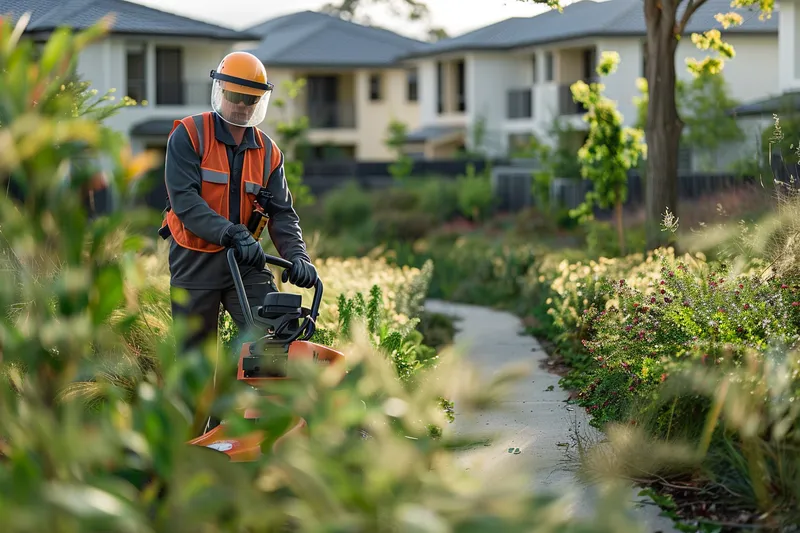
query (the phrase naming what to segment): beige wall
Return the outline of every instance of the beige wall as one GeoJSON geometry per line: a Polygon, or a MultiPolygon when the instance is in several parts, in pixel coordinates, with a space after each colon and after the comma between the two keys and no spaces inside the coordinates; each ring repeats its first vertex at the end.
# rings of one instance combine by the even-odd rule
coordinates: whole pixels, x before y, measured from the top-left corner
{"type": "MultiPolygon", "coordinates": [[[[339,90],[342,102],[354,102],[356,122],[356,128],[322,129],[310,129],[306,136],[312,144],[332,144],[355,145],[357,160],[387,160],[395,158],[385,145],[389,124],[395,119],[404,122],[409,131],[417,128],[420,122],[418,102],[408,102],[406,69],[385,69],[377,70],[360,69],[343,71],[330,71],[314,70],[314,74],[340,74],[339,90]],[[380,101],[370,101],[370,76],[373,72],[382,75],[382,92],[380,101]]],[[[306,103],[306,95],[303,90],[293,103],[285,92],[283,85],[285,81],[298,79],[312,73],[308,71],[271,68],[267,64],[268,78],[276,87],[267,117],[259,127],[271,136],[275,137],[275,124],[279,121],[302,116],[306,103]],[[286,104],[284,109],[275,104],[275,100],[283,100],[286,104]]]]}
{"type": "Polygon", "coordinates": [[[265,119],[258,127],[278,142],[279,138],[276,134],[276,124],[281,121],[290,119],[296,116],[298,103],[289,98],[285,91],[284,84],[286,82],[294,81],[294,74],[291,70],[283,69],[274,69],[266,65],[268,81],[275,85],[268,110],[265,119]],[[285,103],[282,108],[277,104],[281,101],[285,103]]]}
{"type": "Polygon", "coordinates": [[[390,123],[395,120],[405,123],[408,132],[416,129],[420,122],[419,102],[408,102],[407,97],[407,78],[405,69],[385,69],[380,71],[362,70],[357,71],[355,79],[356,87],[356,112],[358,135],[357,158],[361,160],[389,160],[395,157],[385,144],[390,123]],[[369,80],[372,73],[379,73],[382,77],[382,98],[377,101],[369,101],[369,80]]]}

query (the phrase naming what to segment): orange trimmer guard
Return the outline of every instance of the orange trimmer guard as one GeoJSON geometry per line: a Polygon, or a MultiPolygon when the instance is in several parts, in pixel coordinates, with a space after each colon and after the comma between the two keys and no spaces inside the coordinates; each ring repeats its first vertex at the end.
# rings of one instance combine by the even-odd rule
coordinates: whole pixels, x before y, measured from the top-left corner
{"type": "MultiPolygon", "coordinates": [[[[262,444],[266,439],[263,431],[257,431],[236,437],[229,437],[226,433],[226,427],[223,423],[197,438],[192,440],[187,444],[210,448],[225,454],[229,457],[232,462],[248,462],[257,460],[262,454],[262,444]]],[[[273,443],[273,450],[277,450],[284,442],[293,436],[303,433],[306,427],[305,419],[297,417],[293,426],[273,443]]]]}
{"type": "Polygon", "coordinates": [[[238,369],[237,379],[254,387],[262,388],[272,382],[292,379],[291,371],[293,362],[306,361],[322,365],[333,365],[344,364],[345,359],[342,353],[329,347],[308,341],[294,341],[289,345],[288,360],[288,371],[286,377],[261,377],[257,378],[245,377],[243,366],[243,361],[245,357],[249,356],[249,351],[250,343],[243,344],[240,354],[238,369]]]}
{"type": "MultiPolygon", "coordinates": [[[[244,376],[243,363],[244,358],[249,356],[250,343],[245,343],[241,349],[237,375],[237,379],[264,392],[270,383],[292,379],[292,362],[306,361],[326,366],[344,364],[345,360],[343,353],[326,346],[307,341],[295,341],[290,344],[288,354],[287,377],[252,378],[244,376]]],[[[224,422],[204,434],[188,442],[189,445],[201,446],[211,448],[227,455],[232,462],[256,461],[262,455],[262,443],[268,439],[262,430],[235,437],[227,436],[224,422]]],[[[297,416],[293,426],[277,439],[273,445],[273,451],[277,449],[292,437],[304,433],[306,428],[306,420],[297,416]]],[[[243,417],[250,420],[260,418],[257,409],[249,408],[244,410],[243,417]]]]}

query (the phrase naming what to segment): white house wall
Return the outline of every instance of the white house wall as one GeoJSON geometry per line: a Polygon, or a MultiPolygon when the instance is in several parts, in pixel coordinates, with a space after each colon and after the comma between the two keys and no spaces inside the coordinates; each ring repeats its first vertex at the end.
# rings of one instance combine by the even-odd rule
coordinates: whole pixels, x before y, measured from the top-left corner
{"type": "Polygon", "coordinates": [[[437,111],[437,100],[436,61],[432,59],[425,59],[415,63],[418,69],[418,86],[419,108],[419,118],[422,125],[431,125],[436,123],[437,111]]]}
{"type": "MultiPolygon", "coordinates": [[[[467,55],[467,111],[470,116],[470,124],[473,129],[482,121],[485,135],[482,148],[491,153],[502,153],[506,152],[507,138],[504,126],[506,114],[507,93],[511,89],[531,86],[532,75],[530,66],[526,69],[522,59],[507,53],[475,53],[467,55]]],[[[472,142],[471,138],[467,141],[472,142]]]]}
{"type": "Polygon", "coordinates": [[[596,41],[598,61],[603,52],[617,52],[620,57],[620,62],[615,72],[601,80],[605,87],[605,95],[616,101],[618,110],[623,116],[626,125],[632,125],[636,122],[637,112],[634,98],[640,96],[636,84],[637,79],[643,77],[642,67],[643,61],[643,48],[639,39],[631,38],[610,38],[596,41]]]}
{"type": "MultiPolygon", "coordinates": [[[[776,36],[722,36],[734,47],[736,54],[733,59],[726,60],[722,73],[727,83],[731,97],[742,103],[762,98],[779,92],[779,60],[777,50],[778,42],[776,36]]],[[[640,40],[630,38],[598,39],[598,58],[603,51],[617,51],[621,57],[617,71],[602,80],[606,88],[606,95],[617,102],[619,109],[628,125],[634,124],[636,117],[636,107],[633,99],[639,96],[636,86],[636,79],[643,76],[643,48],[640,40]]],[[[687,39],[680,43],[676,52],[676,73],[679,79],[690,81],[693,77],[688,70],[686,62],[688,58],[703,59],[708,53],[699,49],[687,39]]]]}
{"type": "MultiPolygon", "coordinates": [[[[726,60],[722,73],[727,83],[731,97],[743,103],[759,99],[780,92],[779,73],[781,69],[778,53],[778,39],[776,35],[757,35],[753,36],[727,35],[723,32],[723,39],[734,47],[735,58],[726,60]]],[[[698,49],[688,38],[679,45],[676,55],[676,66],[680,78],[688,81],[692,78],[686,67],[686,58],[704,59],[709,53],[698,49]]]]}
{"type": "MultiPolygon", "coordinates": [[[[201,39],[193,40],[189,39],[125,38],[113,36],[105,40],[91,45],[81,53],[78,59],[78,72],[84,80],[91,82],[92,87],[102,94],[111,89],[115,89],[114,95],[118,101],[125,95],[127,84],[126,51],[129,43],[142,43],[147,49],[147,84],[149,99],[154,99],[156,87],[155,72],[155,48],[160,45],[171,46],[183,46],[183,80],[187,85],[191,105],[175,106],[155,105],[153,101],[148,101],[146,105],[120,109],[116,115],[108,118],[105,124],[128,135],[132,126],[140,122],[155,119],[175,119],[210,109],[210,95],[206,88],[210,82],[209,73],[231,49],[230,43],[217,43],[210,40],[201,39]]],[[[132,139],[132,148],[136,152],[144,148],[144,139],[132,139]]]]}
{"type": "Polygon", "coordinates": [[[784,0],[780,2],[779,39],[779,53],[781,68],[779,73],[780,81],[780,92],[784,92],[800,90],[800,3],[795,0],[784,0]]]}

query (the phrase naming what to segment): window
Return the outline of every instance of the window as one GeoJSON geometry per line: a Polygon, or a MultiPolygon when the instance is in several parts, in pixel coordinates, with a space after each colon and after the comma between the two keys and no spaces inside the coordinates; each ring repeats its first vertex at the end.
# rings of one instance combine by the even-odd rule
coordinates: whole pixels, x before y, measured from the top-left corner
{"type": "Polygon", "coordinates": [[[156,47],[156,102],[160,105],[185,105],[185,99],[183,77],[183,50],[178,47],[156,47]]]}
{"type": "Polygon", "coordinates": [[[554,61],[553,52],[549,51],[545,53],[545,81],[550,82],[554,80],[554,61]]]}
{"type": "Polygon", "coordinates": [[[370,88],[369,86],[370,97],[369,95],[371,101],[377,101],[381,100],[381,83],[382,79],[380,74],[371,74],[369,80],[370,88]]]}
{"type": "Polygon", "coordinates": [[[146,59],[144,47],[137,48],[128,48],[126,56],[126,95],[138,102],[140,102],[147,99],[146,92],[146,59]]]}
{"type": "Polygon", "coordinates": [[[437,112],[441,114],[444,112],[444,66],[442,62],[437,62],[437,112]]]}
{"type": "Polygon", "coordinates": [[[532,83],[535,84],[539,83],[539,76],[538,67],[537,54],[534,53],[532,56],[532,83]]]}
{"type": "Polygon", "coordinates": [[[596,65],[596,50],[593,46],[592,48],[586,48],[583,52],[584,81],[589,82],[597,78],[596,65]]]}
{"type": "Polygon", "coordinates": [[[647,79],[647,59],[648,51],[647,44],[645,41],[642,45],[642,54],[641,73],[641,77],[647,79]]]}
{"type": "Polygon", "coordinates": [[[416,69],[412,69],[407,72],[407,100],[410,102],[414,102],[418,101],[418,78],[416,69]]]}
{"type": "Polygon", "coordinates": [[[456,64],[457,90],[457,111],[462,112],[466,110],[465,93],[465,64],[464,60],[459,60],[456,64]]]}

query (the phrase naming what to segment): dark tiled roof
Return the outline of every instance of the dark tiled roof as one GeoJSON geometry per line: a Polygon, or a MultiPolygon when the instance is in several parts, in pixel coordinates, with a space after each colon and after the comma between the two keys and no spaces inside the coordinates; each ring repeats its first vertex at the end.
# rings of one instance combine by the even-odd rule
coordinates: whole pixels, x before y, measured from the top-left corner
{"type": "Polygon", "coordinates": [[[366,26],[348,21],[323,13],[311,11],[304,11],[272,19],[244,30],[259,35],[262,42],[255,48],[249,51],[255,54],[268,66],[327,66],[336,67],[385,66],[393,64],[402,56],[425,48],[431,44],[412,39],[384,29],[366,26]]]}
{"type": "Polygon", "coordinates": [[[48,32],[62,26],[67,26],[77,30],[86,29],[110,12],[116,15],[112,33],[193,37],[205,37],[226,40],[240,41],[258,39],[252,35],[227,28],[123,0],[0,0],[0,15],[10,15],[15,20],[28,11],[32,15],[27,27],[27,32],[48,32]]]}
{"type": "MultiPolygon", "coordinates": [[[[417,52],[410,53],[407,57],[421,57],[456,51],[477,50],[501,50],[591,36],[632,36],[645,35],[646,31],[643,7],[643,0],[610,0],[604,1],[582,0],[564,7],[562,12],[550,10],[533,17],[515,17],[452,38],[441,40],[417,52]]],[[[730,0],[709,0],[693,14],[686,29],[687,33],[702,32],[715,27],[726,33],[777,33],[779,13],[775,10],[770,19],[760,20],[757,8],[730,8],[730,0]],[[744,24],[723,30],[721,24],[714,19],[715,14],[733,12],[741,14],[744,20],[744,24]]]]}
{"type": "Polygon", "coordinates": [[[733,108],[730,113],[739,117],[769,115],[775,113],[779,115],[786,112],[795,112],[800,111],[800,91],[793,91],[778,95],[769,97],[746,103],[733,108]]]}

